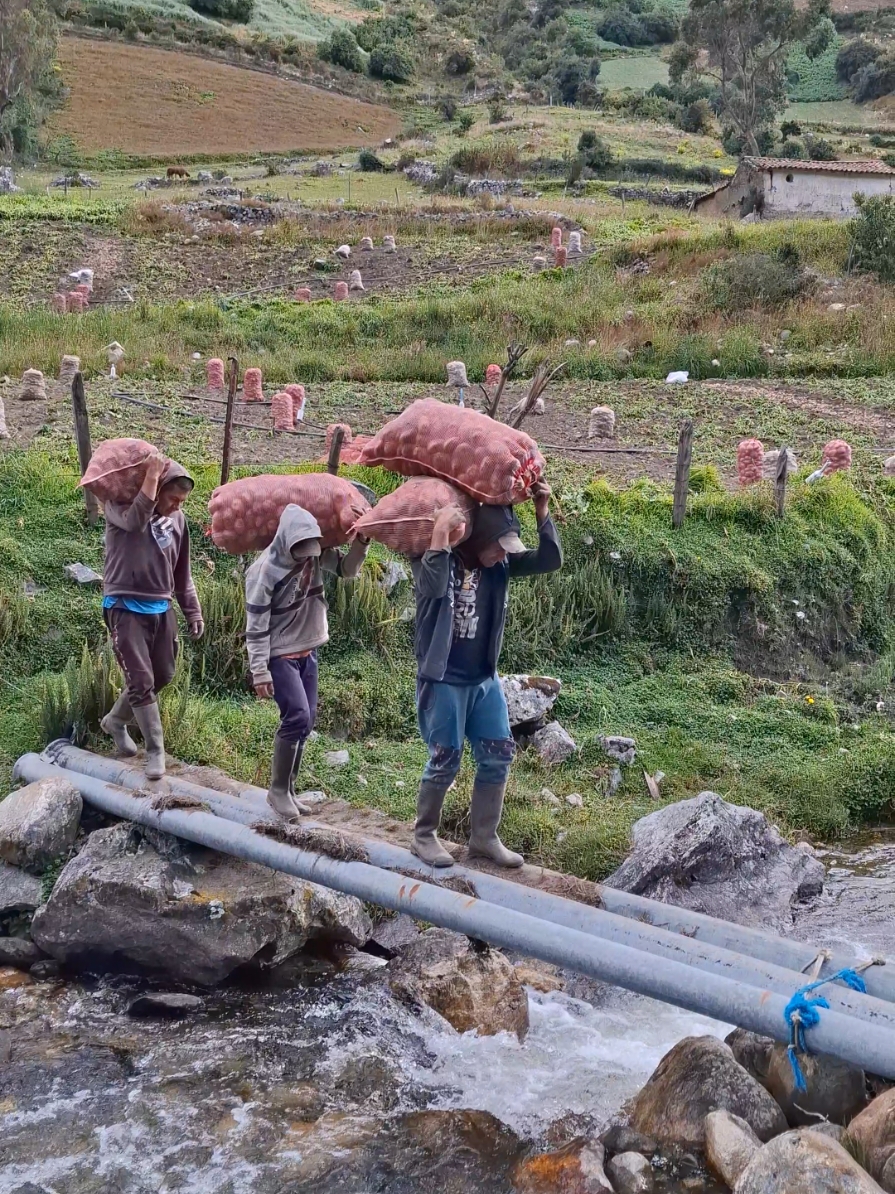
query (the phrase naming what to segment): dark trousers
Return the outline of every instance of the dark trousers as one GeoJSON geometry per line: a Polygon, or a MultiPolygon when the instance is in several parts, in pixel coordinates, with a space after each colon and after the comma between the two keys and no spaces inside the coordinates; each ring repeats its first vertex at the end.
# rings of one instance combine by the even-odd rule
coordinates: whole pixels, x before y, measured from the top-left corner
{"type": "Polygon", "coordinates": [[[269,663],[269,669],[272,679],[275,699],[281,714],[279,736],[287,742],[303,743],[311,733],[316,719],[318,696],[318,667],[316,651],[302,658],[272,658],[269,663]]]}
{"type": "Polygon", "coordinates": [[[106,624],[110,632],[113,649],[124,676],[128,698],[133,709],[155,703],[158,693],[173,679],[178,653],[178,637],[177,618],[172,606],[163,614],[137,614],[118,605],[103,611],[106,624]]]}

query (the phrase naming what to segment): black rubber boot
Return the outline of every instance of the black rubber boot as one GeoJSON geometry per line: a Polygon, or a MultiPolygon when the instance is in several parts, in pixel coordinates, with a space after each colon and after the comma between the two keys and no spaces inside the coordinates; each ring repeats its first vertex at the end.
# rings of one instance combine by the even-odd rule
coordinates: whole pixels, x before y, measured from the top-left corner
{"type": "Polygon", "coordinates": [[[311,811],[309,807],[301,802],[297,797],[296,792],[296,779],[301,766],[304,751],[305,743],[301,742],[298,746],[293,766],[288,788],[289,794],[299,814],[304,815],[309,815],[311,811]]]}
{"type": "Polygon", "coordinates": [[[128,725],[133,724],[135,719],[126,691],[119,695],[108,714],[100,721],[101,729],[113,739],[117,752],[124,757],[134,757],[138,752],[138,748],[128,731],[128,725]]]}
{"type": "Polygon", "coordinates": [[[146,753],[145,775],[150,780],[160,780],[166,773],[166,761],[163,732],[158,702],[153,703],[138,707],[133,710],[134,717],[143,737],[146,753]]]}
{"type": "Polygon", "coordinates": [[[423,780],[420,784],[417,803],[417,815],[412,846],[413,853],[430,866],[442,868],[452,866],[455,860],[440,844],[437,834],[446,793],[448,787],[423,780]]]}
{"type": "Polygon", "coordinates": [[[506,784],[487,784],[476,779],[472,792],[470,816],[471,830],[469,845],[469,858],[486,857],[501,867],[518,868],[524,864],[523,856],[505,847],[498,836],[497,831],[502,815],[506,784]]]}

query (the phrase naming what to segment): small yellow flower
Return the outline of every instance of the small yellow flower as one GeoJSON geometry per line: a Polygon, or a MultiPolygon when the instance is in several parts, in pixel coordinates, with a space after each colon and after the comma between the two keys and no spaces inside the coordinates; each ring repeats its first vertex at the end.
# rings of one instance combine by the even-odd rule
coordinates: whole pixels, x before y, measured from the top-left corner
{"type": "Polygon", "coordinates": [[[806,696],[806,701],[809,705],[813,705],[815,702],[813,697],[811,696],[806,696]]]}

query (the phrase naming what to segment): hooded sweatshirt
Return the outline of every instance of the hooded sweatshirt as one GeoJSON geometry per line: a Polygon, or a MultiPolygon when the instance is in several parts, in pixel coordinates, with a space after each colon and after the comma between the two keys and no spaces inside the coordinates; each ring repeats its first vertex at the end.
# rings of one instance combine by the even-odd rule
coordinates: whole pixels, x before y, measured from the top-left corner
{"type": "MultiPolygon", "coordinates": [[[[105,503],[105,560],[103,578],[103,592],[105,597],[128,597],[151,601],[169,600],[176,598],[188,623],[201,619],[201,608],[191,574],[189,530],[182,510],[166,516],[157,515],[154,501],[140,491],[131,504],[111,502],[105,503]]],[[[193,480],[185,469],[175,461],[169,461],[162,478],[160,487],[175,479],[193,480]]]]}
{"type": "Polygon", "coordinates": [[[368,545],[357,539],[345,556],[335,549],[319,552],[320,527],[311,514],[297,504],[290,504],[284,510],[273,542],[248,569],[245,577],[247,618],[246,644],[254,684],[271,683],[269,664],[270,658],[297,655],[312,651],[328,641],[327,607],[322,574],[324,570],[347,579],[358,576],[368,545]],[[294,547],[312,540],[318,552],[297,559],[292,555],[294,547]]]}

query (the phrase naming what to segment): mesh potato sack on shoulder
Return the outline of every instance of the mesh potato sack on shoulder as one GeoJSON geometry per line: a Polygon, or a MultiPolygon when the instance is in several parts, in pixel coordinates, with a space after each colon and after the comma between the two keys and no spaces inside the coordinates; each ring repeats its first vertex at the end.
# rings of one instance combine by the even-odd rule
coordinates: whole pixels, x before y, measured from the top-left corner
{"type": "Polygon", "coordinates": [[[479,502],[491,505],[514,505],[527,499],[532,485],[543,476],[544,461],[534,440],[526,434],[470,409],[453,406],[431,399],[415,401],[399,416],[387,424],[363,447],[360,462],[366,465],[379,465],[405,476],[426,476],[437,477],[459,488],[479,502]]]}
{"type": "Polygon", "coordinates": [[[105,441],[98,445],[79,484],[92,492],[101,503],[112,502],[131,503],[140,491],[145,477],[145,463],[149,455],[155,451],[154,446],[144,440],[132,438],[118,438],[105,441]]]}
{"type": "Polygon", "coordinates": [[[357,521],[354,528],[356,534],[375,540],[395,552],[418,558],[429,549],[435,520],[440,511],[451,506],[457,507],[466,517],[465,539],[471,531],[474,500],[454,486],[435,478],[417,477],[407,481],[392,493],[381,499],[374,508],[357,521]]]}
{"type": "Polygon", "coordinates": [[[306,509],[317,521],[321,528],[323,549],[351,542],[355,522],[370,510],[369,503],[346,479],[324,473],[310,473],[301,475],[263,475],[235,480],[217,488],[209,501],[212,541],[220,548],[232,554],[263,550],[272,542],[285,506],[294,503],[306,509]]]}

